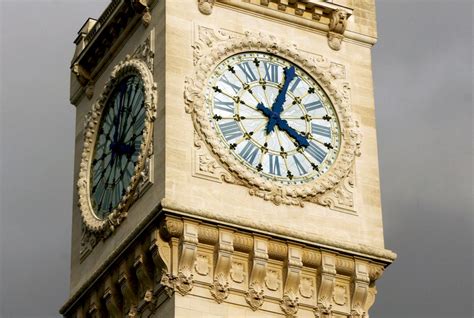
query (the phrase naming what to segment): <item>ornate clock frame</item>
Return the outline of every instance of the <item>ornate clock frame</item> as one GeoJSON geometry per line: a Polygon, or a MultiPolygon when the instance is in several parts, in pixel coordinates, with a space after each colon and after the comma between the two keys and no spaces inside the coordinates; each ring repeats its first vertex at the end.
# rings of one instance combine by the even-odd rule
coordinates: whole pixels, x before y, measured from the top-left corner
{"type": "Polygon", "coordinates": [[[325,205],[331,204],[322,195],[345,181],[350,175],[354,165],[355,157],[360,155],[360,134],[352,113],[349,95],[350,91],[348,84],[335,80],[334,70],[325,66],[322,61],[309,54],[298,49],[296,45],[288,43],[268,34],[247,32],[242,36],[220,30],[206,35],[194,44],[194,75],[185,79],[185,94],[186,112],[191,114],[198,137],[204,141],[217,159],[232,175],[231,177],[224,175],[222,179],[228,182],[243,184],[248,187],[251,195],[259,196],[276,204],[298,205],[303,206],[305,200],[315,202],[325,205]],[[331,168],[317,179],[298,185],[286,185],[267,179],[252,172],[236,159],[222,143],[208,120],[205,93],[207,80],[219,63],[231,56],[245,52],[260,52],[274,54],[287,60],[303,69],[321,85],[331,101],[338,116],[341,128],[341,146],[339,154],[331,168]]]}
{"type": "Polygon", "coordinates": [[[136,191],[142,178],[142,174],[146,167],[146,163],[152,145],[153,123],[156,117],[157,97],[157,87],[148,64],[140,59],[127,56],[125,59],[114,67],[106,83],[102,92],[87,115],[85,120],[84,145],[81,159],[79,177],[77,182],[77,186],[79,198],[78,203],[83,221],[88,230],[95,232],[109,231],[113,231],[116,226],[120,224],[127,215],[128,208],[132,202],[136,191]],[[90,173],[91,165],[94,149],[103,111],[111,94],[120,80],[130,74],[134,74],[139,76],[143,82],[144,89],[145,125],[143,131],[143,137],[137,161],[135,165],[135,170],[125,194],[116,208],[105,218],[101,219],[96,216],[93,209],[90,198],[90,173]]]}

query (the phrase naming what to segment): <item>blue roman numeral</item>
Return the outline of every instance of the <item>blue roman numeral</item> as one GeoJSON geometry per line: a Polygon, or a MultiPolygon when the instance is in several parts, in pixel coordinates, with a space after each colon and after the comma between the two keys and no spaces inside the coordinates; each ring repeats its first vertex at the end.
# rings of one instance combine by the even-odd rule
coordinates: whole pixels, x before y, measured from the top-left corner
{"type": "Polygon", "coordinates": [[[281,176],[281,172],[279,160],[279,156],[274,156],[276,155],[269,154],[269,172],[274,175],[277,175],[281,176]]]}
{"type": "Polygon", "coordinates": [[[243,135],[238,125],[235,121],[229,121],[231,122],[224,123],[219,125],[221,131],[227,141],[234,139],[243,135]]]}
{"type": "Polygon", "coordinates": [[[226,101],[220,100],[217,96],[214,100],[214,108],[228,112],[233,113],[234,107],[233,108],[234,104],[233,101],[226,101]]]}
{"type": "Polygon", "coordinates": [[[238,66],[242,71],[245,75],[246,79],[246,82],[252,82],[257,80],[257,79],[251,67],[248,62],[243,62],[245,63],[238,64],[238,66]]]}
{"type": "Polygon", "coordinates": [[[279,83],[278,72],[278,65],[265,62],[263,62],[265,70],[265,74],[264,79],[275,83],[279,83]]]}
{"type": "Polygon", "coordinates": [[[297,77],[296,78],[290,88],[290,91],[294,93],[295,90],[301,81],[301,78],[297,77]]]}
{"type": "Polygon", "coordinates": [[[304,105],[306,109],[308,112],[314,110],[318,109],[323,107],[322,102],[319,100],[317,100],[304,105]]]}
{"type": "Polygon", "coordinates": [[[308,147],[306,148],[306,152],[307,152],[320,163],[322,163],[327,153],[317,145],[315,143],[311,142],[310,142],[308,147]]]}
{"type": "Polygon", "coordinates": [[[298,171],[299,175],[303,175],[307,174],[307,172],[304,167],[301,163],[296,156],[295,154],[293,157],[293,160],[295,164],[298,171]]]}
{"type": "Polygon", "coordinates": [[[259,148],[255,146],[252,142],[247,142],[247,143],[241,151],[240,154],[241,157],[252,165],[254,165],[255,160],[257,155],[259,151],[259,148]]]}
{"type": "Polygon", "coordinates": [[[322,136],[330,138],[331,136],[331,131],[330,127],[328,127],[320,125],[313,123],[311,123],[312,130],[312,134],[316,134],[322,136]]]}
{"type": "Polygon", "coordinates": [[[242,87],[233,83],[229,80],[225,74],[220,78],[220,81],[230,86],[234,91],[234,93],[236,93],[240,91],[242,87]]]}

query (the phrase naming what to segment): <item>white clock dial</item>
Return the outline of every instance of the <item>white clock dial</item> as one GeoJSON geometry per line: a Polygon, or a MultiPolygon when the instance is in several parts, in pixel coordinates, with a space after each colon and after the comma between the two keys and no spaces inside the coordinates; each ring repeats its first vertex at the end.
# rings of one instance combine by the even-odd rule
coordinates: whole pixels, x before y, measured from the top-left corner
{"type": "Polygon", "coordinates": [[[339,151],[341,142],[339,121],[331,101],[321,87],[304,70],[282,58],[265,53],[249,52],[231,56],[218,65],[209,79],[206,94],[209,120],[222,142],[238,160],[255,173],[268,179],[287,184],[299,184],[315,179],[327,172],[335,161],[339,151]]]}

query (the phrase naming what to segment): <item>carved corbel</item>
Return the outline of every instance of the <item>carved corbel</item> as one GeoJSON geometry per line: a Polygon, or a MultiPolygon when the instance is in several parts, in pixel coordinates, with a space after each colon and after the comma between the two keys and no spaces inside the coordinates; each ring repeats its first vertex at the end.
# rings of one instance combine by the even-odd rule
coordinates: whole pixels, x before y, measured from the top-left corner
{"type": "Polygon", "coordinates": [[[131,273],[129,264],[127,260],[124,260],[121,264],[119,269],[119,273],[118,282],[124,303],[124,311],[127,312],[129,317],[134,317],[136,314],[139,296],[137,294],[137,283],[131,273]]]}
{"type": "Polygon", "coordinates": [[[142,22],[145,27],[148,27],[151,21],[151,16],[148,4],[148,0],[131,0],[132,6],[134,9],[136,13],[142,14],[142,22]]]}
{"type": "Polygon", "coordinates": [[[288,246],[288,252],[287,259],[285,268],[286,274],[284,293],[282,301],[280,306],[285,314],[289,317],[294,317],[298,310],[299,305],[297,296],[299,288],[301,275],[301,271],[303,266],[302,257],[303,259],[303,248],[296,246],[288,246]]]}
{"type": "Polygon", "coordinates": [[[153,269],[150,261],[147,255],[143,246],[138,246],[135,252],[135,257],[133,265],[137,278],[143,294],[143,298],[146,302],[150,302],[153,297],[153,289],[154,285],[153,276],[153,269]]]}
{"type": "Polygon", "coordinates": [[[246,300],[250,307],[255,311],[261,307],[263,303],[264,299],[264,291],[263,287],[264,285],[267,267],[268,257],[268,242],[266,239],[258,238],[254,238],[254,245],[251,260],[250,266],[251,270],[249,282],[249,289],[246,295],[246,300]]]}
{"type": "Polygon", "coordinates": [[[196,261],[198,240],[198,225],[190,222],[185,221],[182,235],[179,248],[180,249],[179,256],[178,274],[176,278],[176,288],[181,295],[185,295],[190,292],[193,287],[194,282],[192,270],[196,261]]]}
{"type": "Polygon", "coordinates": [[[369,281],[370,283],[369,274],[369,268],[367,263],[363,261],[357,260],[355,262],[355,270],[354,274],[352,278],[352,295],[351,314],[350,318],[366,318],[364,307],[365,306],[369,290],[369,281]]]}
{"type": "Polygon", "coordinates": [[[78,63],[75,63],[72,68],[72,72],[75,74],[77,79],[81,85],[84,88],[86,96],[90,99],[92,98],[94,91],[94,83],[90,74],[85,68],[78,63]]]}
{"type": "Polygon", "coordinates": [[[215,255],[214,266],[214,279],[213,284],[211,287],[211,293],[215,300],[219,303],[223,302],[228,296],[229,292],[229,276],[232,263],[232,255],[234,250],[233,245],[233,233],[228,230],[219,229],[219,240],[215,248],[216,250],[214,254],[215,255]]]}
{"type": "Polygon", "coordinates": [[[328,43],[331,48],[336,51],[340,50],[342,41],[344,38],[343,32],[344,34],[347,24],[347,20],[349,16],[348,13],[342,10],[335,10],[330,13],[329,31],[327,35],[328,39],[328,43]]]}
{"type": "Polygon", "coordinates": [[[206,15],[210,15],[212,13],[213,7],[215,3],[215,0],[198,0],[198,8],[201,13],[206,15]]]}
{"type": "Polygon", "coordinates": [[[90,302],[87,311],[87,317],[95,318],[99,318],[104,316],[104,309],[102,306],[102,304],[97,290],[94,290],[91,295],[90,298],[90,302]]]}
{"type": "Polygon", "coordinates": [[[318,278],[319,282],[319,288],[317,306],[315,310],[315,316],[318,318],[332,318],[332,306],[331,301],[336,279],[336,256],[333,254],[325,252],[322,252],[320,275],[318,278]]]}
{"type": "Polygon", "coordinates": [[[121,304],[120,301],[119,292],[117,291],[116,282],[113,278],[113,276],[109,276],[105,282],[105,290],[102,297],[103,300],[108,313],[108,316],[113,318],[122,316],[121,304]]]}
{"type": "Polygon", "coordinates": [[[168,243],[164,241],[160,235],[160,231],[155,229],[151,235],[151,243],[149,249],[153,263],[155,267],[155,283],[158,283],[164,286],[167,293],[170,296],[174,293],[174,283],[173,278],[170,274],[171,249],[168,243]]]}

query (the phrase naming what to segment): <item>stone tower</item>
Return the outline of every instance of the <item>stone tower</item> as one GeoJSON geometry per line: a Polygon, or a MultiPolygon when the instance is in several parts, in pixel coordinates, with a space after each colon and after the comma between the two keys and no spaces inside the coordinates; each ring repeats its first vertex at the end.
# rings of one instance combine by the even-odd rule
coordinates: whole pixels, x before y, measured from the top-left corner
{"type": "Polygon", "coordinates": [[[296,317],[367,318],[376,294],[375,282],[397,255],[384,248],[370,50],[377,40],[374,0],[112,0],[99,19],[88,19],[79,32],[71,65],[70,101],[76,107],[75,188],[73,209],[70,298],[60,310],[64,317],[296,317]]]}

